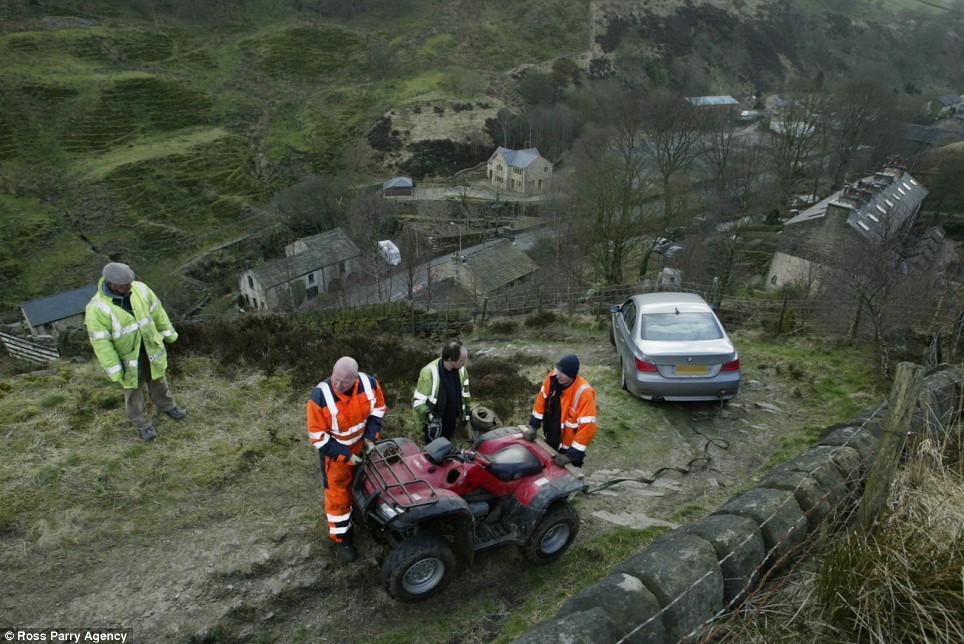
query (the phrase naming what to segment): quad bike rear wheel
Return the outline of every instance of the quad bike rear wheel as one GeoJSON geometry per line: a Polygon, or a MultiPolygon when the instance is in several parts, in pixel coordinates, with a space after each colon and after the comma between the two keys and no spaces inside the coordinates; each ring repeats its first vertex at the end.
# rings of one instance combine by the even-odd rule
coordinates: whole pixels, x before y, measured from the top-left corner
{"type": "Polygon", "coordinates": [[[393,549],[382,565],[381,574],[383,584],[390,597],[403,602],[417,602],[428,598],[442,591],[449,583],[456,567],[456,558],[446,539],[430,534],[420,534],[401,543],[393,549]]]}
{"type": "Polygon", "coordinates": [[[568,501],[563,500],[556,503],[547,511],[537,525],[530,538],[520,549],[525,559],[533,563],[540,564],[548,563],[556,560],[565,552],[575,539],[579,529],[579,519],[578,514],[568,501]]]}

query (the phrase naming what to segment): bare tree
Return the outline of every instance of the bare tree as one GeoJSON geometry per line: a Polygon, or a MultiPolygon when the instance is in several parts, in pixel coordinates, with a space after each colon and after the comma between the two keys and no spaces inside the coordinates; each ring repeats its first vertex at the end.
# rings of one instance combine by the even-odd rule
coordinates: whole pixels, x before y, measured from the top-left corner
{"type": "Polygon", "coordinates": [[[563,103],[557,103],[549,107],[539,107],[529,110],[525,115],[531,133],[531,145],[538,148],[541,155],[553,162],[558,161],[564,152],[569,150],[578,131],[577,115],[570,107],[563,103]]]}
{"type": "Polygon", "coordinates": [[[890,353],[892,346],[891,335],[897,330],[909,328],[917,317],[926,322],[935,281],[930,266],[919,263],[913,268],[907,259],[912,253],[914,238],[906,227],[881,222],[882,226],[876,235],[865,236],[853,234],[838,246],[826,273],[820,280],[836,286],[826,290],[838,302],[850,307],[849,337],[856,338],[863,326],[869,325],[882,372],[889,377],[891,371],[890,353]]]}
{"type": "Polygon", "coordinates": [[[300,237],[327,231],[334,227],[343,220],[353,190],[343,178],[327,175],[311,177],[277,194],[273,200],[273,204],[282,215],[287,228],[296,236],[300,237]]]}
{"type": "Polygon", "coordinates": [[[701,151],[701,145],[706,131],[706,118],[691,104],[675,93],[665,90],[660,90],[643,103],[640,116],[645,130],[646,142],[643,148],[647,153],[661,178],[663,201],[663,220],[666,227],[675,221],[675,205],[677,197],[673,188],[679,175],[690,168],[701,151]]]}
{"type": "Polygon", "coordinates": [[[821,126],[827,100],[824,95],[815,91],[797,91],[786,94],[778,119],[771,121],[769,143],[781,201],[785,203],[793,189],[795,181],[801,173],[819,141],[817,130],[821,126]]]}
{"type": "Polygon", "coordinates": [[[641,95],[634,92],[625,95],[615,101],[605,129],[595,129],[580,140],[574,153],[574,175],[571,183],[572,209],[577,240],[582,247],[599,277],[607,284],[623,283],[624,265],[629,251],[638,241],[647,224],[643,208],[645,195],[652,191],[647,155],[644,149],[641,116],[641,95]]]}
{"type": "Polygon", "coordinates": [[[735,143],[735,130],[727,113],[723,111],[714,111],[707,117],[706,124],[705,155],[708,157],[714,185],[716,189],[718,200],[722,203],[728,190],[729,170],[729,165],[735,143]]]}
{"type": "MultiPolygon", "coordinates": [[[[399,247],[401,254],[401,264],[405,274],[407,289],[407,299],[411,302],[414,298],[418,278],[419,268],[422,264],[427,264],[431,262],[432,256],[430,239],[424,234],[419,234],[417,228],[411,225],[404,228],[399,239],[399,247]]],[[[426,265],[426,273],[430,273],[430,266],[426,265]]]]}
{"type": "Polygon", "coordinates": [[[846,174],[860,146],[868,144],[877,129],[890,126],[894,103],[893,93],[876,79],[865,78],[851,81],[840,87],[831,100],[830,107],[833,119],[833,135],[830,139],[834,144],[834,158],[831,175],[834,186],[839,186],[847,179],[846,174]]]}
{"type": "Polygon", "coordinates": [[[349,234],[361,250],[366,272],[372,280],[378,301],[383,304],[390,296],[390,289],[386,293],[385,282],[389,274],[389,266],[379,252],[378,241],[385,238],[385,229],[391,216],[395,214],[395,204],[384,199],[379,191],[372,191],[361,194],[349,207],[347,217],[349,234]]]}

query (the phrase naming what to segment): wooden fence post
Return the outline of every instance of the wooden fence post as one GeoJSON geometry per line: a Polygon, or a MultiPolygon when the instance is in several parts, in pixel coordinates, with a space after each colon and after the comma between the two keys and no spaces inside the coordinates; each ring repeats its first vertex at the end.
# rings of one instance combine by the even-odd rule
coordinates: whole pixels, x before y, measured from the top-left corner
{"type": "Polygon", "coordinates": [[[783,334],[783,328],[784,318],[787,308],[788,298],[789,292],[788,285],[784,285],[784,294],[781,308],[778,321],[774,332],[774,336],[779,336],[783,334]]]}
{"type": "Polygon", "coordinates": [[[905,445],[913,414],[923,382],[923,367],[905,361],[898,365],[889,400],[888,415],[883,428],[881,440],[869,472],[864,492],[857,512],[856,527],[859,532],[866,533],[870,531],[881,508],[887,500],[896,470],[905,445]]]}

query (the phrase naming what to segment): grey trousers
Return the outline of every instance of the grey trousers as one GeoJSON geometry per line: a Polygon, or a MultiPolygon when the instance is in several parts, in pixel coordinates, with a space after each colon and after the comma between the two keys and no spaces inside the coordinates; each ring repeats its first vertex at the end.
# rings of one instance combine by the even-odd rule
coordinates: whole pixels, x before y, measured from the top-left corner
{"type": "Polygon", "coordinates": [[[146,383],[149,396],[156,407],[160,411],[165,411],[177,407],[171,394],[165,376],[155,380],[150,378],[150,364],[146,354],[142,353],[138,362],[138,385],[136,389],[124,389],[126,414],[129,419],[139,431],[153,426],[153,422],[146,410],[144,392],[144,386],[146,383]]]}

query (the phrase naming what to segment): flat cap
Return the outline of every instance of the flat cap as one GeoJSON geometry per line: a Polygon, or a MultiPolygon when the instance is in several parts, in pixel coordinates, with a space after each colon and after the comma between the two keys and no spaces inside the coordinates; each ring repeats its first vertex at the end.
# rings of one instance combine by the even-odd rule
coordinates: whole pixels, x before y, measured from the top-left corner
{"type": "Polygon", "coordinates": [[[129,284],[134,281],[135,275],[133,271],[128,265],[122,263],[112,262],[105,265],[102,272],[105,281],[113,284],[122,285],[129,284]]]}

